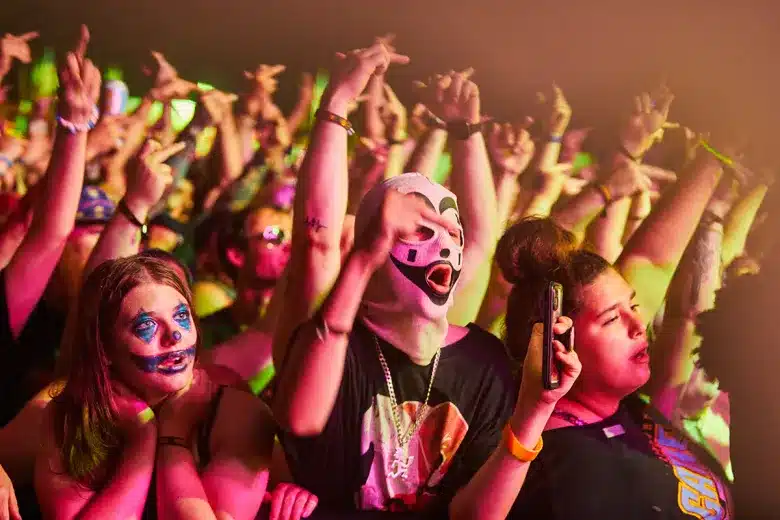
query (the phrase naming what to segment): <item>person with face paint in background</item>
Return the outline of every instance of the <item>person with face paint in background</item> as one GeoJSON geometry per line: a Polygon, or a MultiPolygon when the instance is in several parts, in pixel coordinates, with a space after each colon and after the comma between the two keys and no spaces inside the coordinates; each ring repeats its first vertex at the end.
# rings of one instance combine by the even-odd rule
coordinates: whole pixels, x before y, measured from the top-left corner
{"type": "Polygon", "coordinates": [[[173,269],[159,259],[136,256],[101,263],[87,278],[81,294],[77,327],[66,340],[63,364],[64,387],[47,408],[42,447],[35,465],[35,486],[45,518],[158,518],[255,518],[264,495],[273,440],[273,420],[267,407],[247,392],[218,384],[212,375],[195,361],[200,336],[191,311],[191,292],[173,269]]]}
{"type": "Polygon", "coordinates": [[[493,239],[495,197],[484,140],[479,132],[479,101],[477,88],[468,78],[469,72],[437,76],[428,104],[451,125],[453,156],[453,183],[467,193],[462,214],[454,194],[416,173],[401,174],[375,187],[365,195],[355,219],[355,244],[336,279],[340,262],[339,242],[346,203],[346,106],[362,92],[372,74],[382,74],[389,64],[408,61],[380,41],[373,46],[344,55],[323,98],[298,183],[286,315],[297,318],[280,321],[273,353],[279,374],[273,410],[282,430],[280,436],[295,482],[316,494],[324,511],[376,510],[441,513],[458,490],[465,486],[499,443],[500,433],[511,411],[515,391],[505,350],[495,337],[473,326],[456,328],[446,321],[457,287],[468,280],[482,259],[480,245],[493,239]],[[303,313],[309,316],[324,296],[320,309],[294,332],[287,348],[290,326],[300,323],[303,313]]]}

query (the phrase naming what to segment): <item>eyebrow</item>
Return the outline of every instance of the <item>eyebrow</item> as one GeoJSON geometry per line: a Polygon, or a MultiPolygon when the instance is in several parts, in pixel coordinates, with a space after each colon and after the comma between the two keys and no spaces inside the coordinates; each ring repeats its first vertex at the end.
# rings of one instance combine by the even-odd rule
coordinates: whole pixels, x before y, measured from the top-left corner
{"type": "Polygon", "coordinates": [[[180,303],[173,309],[175,314],[176,313],[183,311],[189,311],[189,306],[185,303],[180,303]]]}
{"type": "MultiPolygon", "coordinates": [[[[608,308],[604,310],[597,315],[597,319],[610,312],[615,310],[616,309],[620,306],[620,302],[614,304],[608,308]]],[[[632,291],[632,293],[629,299],[629,301],[633,300],[634,299],[636,295],[636,291],[632,291]]]]}

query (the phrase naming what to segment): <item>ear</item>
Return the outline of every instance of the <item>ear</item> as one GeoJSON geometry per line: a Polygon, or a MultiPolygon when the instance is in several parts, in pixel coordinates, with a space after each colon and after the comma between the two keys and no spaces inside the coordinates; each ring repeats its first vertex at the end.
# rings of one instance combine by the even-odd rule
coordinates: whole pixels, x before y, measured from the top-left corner
{"type": "Polygon", "coordinates": [[[239,248],[233,247],[228,247],[226,253],[226,257],[230,264],[237,268],[241,268],[243,265],[245,260],[245,256],[243,252],[239,248]]]}

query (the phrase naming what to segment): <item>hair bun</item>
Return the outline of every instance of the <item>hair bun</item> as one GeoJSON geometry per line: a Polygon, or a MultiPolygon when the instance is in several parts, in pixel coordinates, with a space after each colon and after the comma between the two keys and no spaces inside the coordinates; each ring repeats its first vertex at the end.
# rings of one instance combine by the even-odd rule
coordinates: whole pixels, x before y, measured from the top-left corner
{"type": "Polygon", "coordinates": [[[501,238],[497,246],[495,259],[505,279],[512,284],[517,284],[524,280],[541,279],[553,279],[552,273],[563,266],[567,265],[572,254],[577,248],[576,237],[547,218],[531,217],[522,220],[510,227],[501,238]]]}

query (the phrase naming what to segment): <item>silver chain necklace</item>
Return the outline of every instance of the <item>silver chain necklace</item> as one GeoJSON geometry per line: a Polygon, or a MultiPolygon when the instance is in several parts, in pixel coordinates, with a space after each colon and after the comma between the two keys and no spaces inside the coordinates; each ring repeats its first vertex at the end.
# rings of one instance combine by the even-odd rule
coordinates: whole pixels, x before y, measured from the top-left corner
{"type": "Polygon", "coordinates": [[[376,334],[374,334],[374,341],[380,363],[382,367],[391,403],[391,408],[398,445],[395,450],[393,459],[388,472],[388,477],[406,479],[408,475],[408,470],[414,460],[414,456],[408,456],[408,444],[428,411],[428,403],[439,361],[441,349],[437,350],[433,360],[433,366],[424,403],[418,411],[413,422],[406,432],[402,434],[402,428],[400,416],[398,410],[398,404],[394,389],[390,370],[383,354],[376,334]]]}

